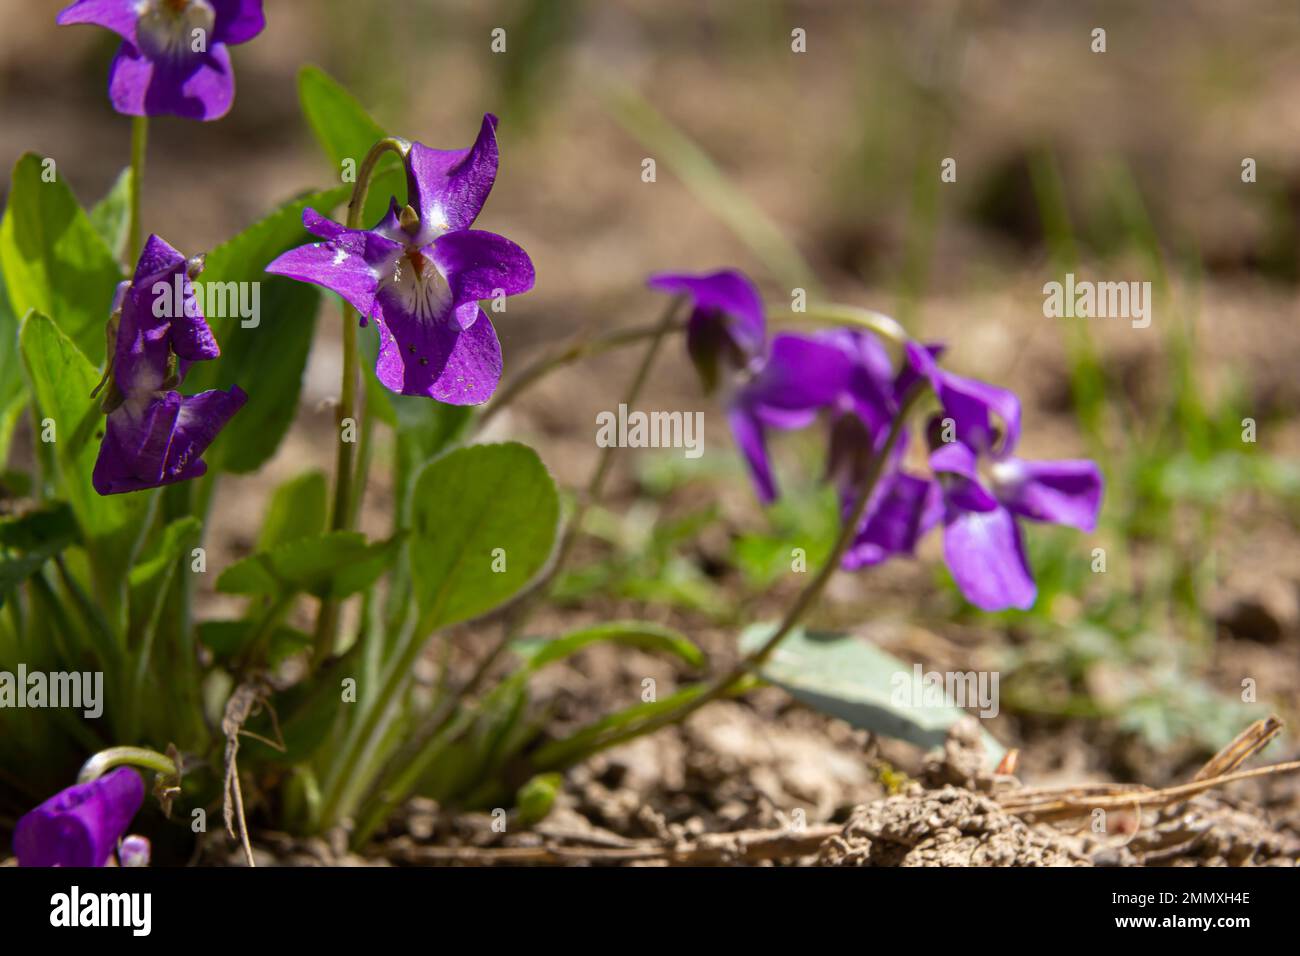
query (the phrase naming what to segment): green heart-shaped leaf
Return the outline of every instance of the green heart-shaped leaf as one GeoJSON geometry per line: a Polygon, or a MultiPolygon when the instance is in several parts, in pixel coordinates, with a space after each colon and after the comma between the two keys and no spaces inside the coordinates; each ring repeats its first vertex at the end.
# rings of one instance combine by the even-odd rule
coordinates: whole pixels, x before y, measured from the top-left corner
{"type": "Polygon", "coordinates": [[[476,445],[457,450],[427,465],[415,483],[412,509],[411,574],[425,632],[480,615],[500,605],[522,589],[543,567],[555,542],[560,504],[554,482],[535,452],[519,443],[476,445]]]}

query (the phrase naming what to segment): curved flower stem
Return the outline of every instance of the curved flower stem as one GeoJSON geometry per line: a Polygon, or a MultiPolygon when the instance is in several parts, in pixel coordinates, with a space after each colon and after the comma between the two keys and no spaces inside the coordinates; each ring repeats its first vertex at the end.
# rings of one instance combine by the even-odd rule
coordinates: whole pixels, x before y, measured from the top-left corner
{"type": "Polygon", "coordinates": [[[555,764],[536,767],[537,771],[562,769],[599,751],[680,721],[710,702],[731,693],[772,655],[783,640],[796,629],[804,615],[818,599],[838,568],[856,533],[887,462],[898,440],[907,417],[926,387],[923,383],[917,383],[902,402],[884,444],[872,460],[869,471],[831,552],[814,577],[797,597],[771,636],[760,646],[740,660],[731,670],[712,682],[700,693],[684,701],[680,706],[613,734],[579,753],[569,755],[555,764]]]}
{"type": "MultiPolygon", "coordinates": [[[[392,784],[383,787],[383,796],[353,834],[353,845],[361,845],[415,785],[426,767],[420,757],[425,745],[444,731],[455,719],[462,702],[482,684],[496,663],[522,631],[543,597],[570,557],[586,515],[593,504],[600,499],[618,446],[610,445],[602,449],[596,466],[564,532],[554,558],[540,575],[505,613],[499,637],[467,681],[447,696],[416,739],[405,749],[412,759],[397,762],[402,766],[401,774],[392,784]]],[[[681,324],[677,317],[684,299],[677,295],[671,301],[650,335],[650,342],[622,400],[629,408],[638,400],[666,336],[681,324]]],[[[385,686],[381,700],[396,694],[423,646],[420,627],[400,666],[391,671],[392,686],[385,686]]],[[[538,366],[555,367],[555,363],[541,362],[538,366]]]]}
{"type": "Polygon", "coordinates": [[[820,595],[836,571],[854,538],[888,460],[900,436],[907,417],[925,387],[919,385],[914,387],[907,397],[901,404],[884,444],[871,461],[867,476],[830,554],[814,578],[791,606],[779,627],[765,643],[743,659],[733,671],[733,681],[765,663],[783,639],[796,627],[803,616],[820,595]]]}
{"type": "MultiPolygon", "coordinates": [[[[358,380],[358,326],[360,318],[351,305],[343,304],[343,366],[340,399],[336,417],[341,431],[345,420],[354,419],[358,380]]],[[[395,137],[388,137],[375,144],[364,159],[358,171],[355,186],[348,207],[346,226],[350,231],[360,228],[370,184],[379,161],[390,151],[404,159],[410,148],[409,142],[395,137]]],[[[340,441],[336,465],[336,481],[331,526],[335,530],[347,530],[352,523],[353,467],[355,442],[340,441]]]]}
{"type": "Polygon", "coordinates": [[[83,784],[94,780],[102,776],[110,770],[119,766],[130,765],[152,770],[169,778],[176,778],[180,776],[179,770],[172,758],[151,749],[131,746],[119,746],[103,750],[91,756],[83,765],[78,775],[77,782],[83,784]]]}
{"type": "MultiPolygon", "coordinates": [[[[336,457],[335,484],[330,527],[336,531],[352,529],[358,508],[353,505],[355,441],[342,441],[342,431],[348,421],[356,422],[355,415],[358,381],[358,327],[360,318],[354,309],[344,301],[342,312],[343,359],[340,398],[336,411],[336,421],[340,438],[336,457]]],[[[385,153],[392,152],[404,159],[410,148],[409,141],[388,136],[374,145],[361,163],[348,208],[346,227],[353,230],[360,228],[370,184],[377,166],[385,153]]],[[[338,602],[328,598],[322,600],[316,623],[312,664],[313,669],[325,661],[333,652],[338,626],[338,602]]]]}
{"type": "Polygon", "coordinates": [[[685,322],[675,323],[665,330],[662,321],[654,324],[626,329],[588,339],[579,339],[559,350],[544,356],[513,377],[497,394],[479,417],[478,428],[482,429],[493,418],[520,395],[550,373],[573,363],[623,346],[660,338],[667,333],[685,330],[685,322]]]}
{"type": "Polygon", "coordinates": [[[142,248],[143,240],[141,209],[141,197],[148,133],[148,116],[136,116],[132,118],[131,155],[131,177],[127,255],[126,268],[129,275],[134,269],[142,248]]]}
{"type": "Polygon", "coordinates": [[[891,317],[877,311],[855,306],[837,303],[810,302],[805,311],[792,313],[795,322],[825,322],[840,323],[864,328],[900,345],[905,344],[910,338],[903,326],[891,317]]]}

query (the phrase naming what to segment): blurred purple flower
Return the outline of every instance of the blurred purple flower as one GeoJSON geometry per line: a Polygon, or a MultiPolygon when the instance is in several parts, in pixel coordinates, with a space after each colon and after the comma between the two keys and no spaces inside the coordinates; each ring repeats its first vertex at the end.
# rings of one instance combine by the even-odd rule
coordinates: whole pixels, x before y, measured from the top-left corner
{"type": "Polygon", "coordinates": [[[728,404],[728,421],[739,448],[748,466],[760,501],[766,505],[776,501],[778,492],[766,445],[767,429],[797,429],[812,424],[820,410],[834,404],[845,395],[852,369],[848,356],[836,344],[811,336],[784,333],[773,337],[768,355],[751,379],[736,391],[728,404]]]}
{"type": "Polygon", "coordinates": [[[496,332],[478,304],[479,300],[523,293],[533,288],[534,267],[521,247],[494,233],[469,229],[491,190],[497,170],[496,117],[487,114],[473,147],[443,152],[414,142],[406,159],[409,205],[401,210],[394,201],[387,216],[371,230],[350,230],[307,208],[302,221],[309,231],[323,240],[288,251],[269,265],[266,271],[323,286],[339,294],[358,311],[363,326],[374,317],[381,335],[376,375],[388,389],[402,394],[427,396],[449,404],[470,405],[485,402],[497,387],[503,366],[496,332]]]}
{"type": "MultiPolygon", "coordinates": [[[[913,379],[907,374],[895,375],[889,354],[875,336],[865,331],[849,329],[836,329],[817,333],[817,340],[840,349],[847,364],[843,382],[835,398],[831,424],[831,443],[827,466],[828,477],[834,479],[846,501],[853,501],[873,459],[886,440],[905,390],[913,379]]],[[[896,465],[906,442],[901,440],[895,449],[891,466],[896,465]]]]}
{"type": "MultiPolygon", "coordinates": [[[[760,500],[767,505],[776,499],[777,489],[766,447],[767,428],[796,429],[810,424],[822,409],[829,410],[830,445],[827,460],[827,477],[835,483],[840,497],[843,518],[847,521],[875,457],[883,450],[904,389],[915,377],[895,376],[889,355],[874,336],[858,330],[834,330],[811,335],[781,334],[774,337],[767,360],[735,397],[728,412],[731,427],[752,474],[760,500]]],[[[912,553],[919,537],[934,523],[936,498],[932,482],[905,473],[900,468],[905,442],[900,439],[886,463],[841,564],[848,570],[879,563],[893,556],[912,553]]]]}
{"type": "Polygon", "coordinates": [[[247,396],[238,386],[184,397],[174,390],[181,384],[192,362],[217,358],[220,351],[203,315],[199,312],[184,256],[154,234],[146,242],[132,282],[119,285],[114,311],[121,311],[112,362],[113,388],[107,401],[105,432],[92,477],[94,488],[101,496],[141,490],[198,477],[207,471],[201,456],[219,432],[246,401],[247,396]]]}
{"type": "Polygon", "coordinates": [[[145,867],[149,866],[151,859],[151,844],[147,838],[139,835],[132,834],[124,837],[121,841],[118,852],[119,862],[122,867],[133,868],[145,867]]]}
{"type": "Polygon", "coordinates": [[[1031,607],[1036,599],[1036,585],[1027,561],[1017,517],[1069,526],[1085,531],[1094,530],[1103,496],[1103,479],[1095,463],[1086,460],[1028,461],[1012,456],[1020,435],[1020,402],[1011,392],[951,374],[938,366],[931,352],[914,344],[907,347],[908,362],[917,374],[929,379],[941,403],[941,414],[954,424],[952,441],[942,441],[943,425],[939,416],[930,423],[933,446],[929,461],[940,489],[945,559],[961,591],[971,603],[987,611],[1031,607]]]}
{"type": "MultiPolygon", "coordinates": [[[[844,521],[848,519],[876,458],[882,453],[900,406],[917,377],[906,364],[896,374],[888,353],[875,336],[862,330],[839,329],[819,334],[822,340],[837,345],[849,362],[848,377],[832,418],[828,473],[838,486],[844,521]]],[[[883,562],[892,557],[913,554],[917,541],[937,522],[937,490],[931,480],[906,473],[902,467],[909,434],[903,429],[883,466],[858,525],[856,536],[847,549],[840,565],[850,571],[883,562]]]]}
{"type": "Polygon", "coordinates": [[[902,467],[908,435],[902,430],[878,477],[841,566],[852,570],[913,552],[918,541],[931,528],[943,523],[946,561],[966,598],[984,610],[1031,607],[1037,592],[1025,555],[1017,517],[1060,524],[1093,531],[1102,501],[1103,479],[1092,461],[1033,462],[1012,457],[1020,436],[1021,408],[1015,393],[950,373],[936,362],[944,347],[907,343],[903,365],[896,374],[887,352],[873,335],[859,330],[838,329],[811,335],[777,334],[766,359],[729,402],[728,418],[763,504],[775,501],[777,490],[766,446],[767,429],[806,427],[823,408],[829,410],[831,439],[826,473],[837,487],[846,521],[887,440],[905,397],[919,381],[931,386],[942,410],[930,421],[932,479],[909,474],[902,467]]]}
{"type": "Polygon", "coordinates": [[[114,108],[120,113],[137,116],[175,115],[196,120],[217,120],[229,111],[234,95],[234,77],[227,47],[254,39],[264,28],[263,0],[79,0],[60,12],[56,22],[61,25],[89,23],[104,27],[124,38],[110,69],[109,91],[114,108]]]}
{"type": "Polygon", "coordinates": [[[765,322],[761,297],[752,282],[738,270],[725,270],[701,275],[666,273],[652,275],[647,282],[651,288],[672,294],[686,295],[692,300],[693,308],[687,324],[687,349],[707,392],[712,392],[718,385],[721,365],[725,362],[733,370],[748,370],[762,355],[766,339],[765,322]]]}
{"type": "MultiPolygon", "coordinates": [[[[913,554],[917,543],[938,521],[938,494],[934,481],[907,473],[895,465],[883,472],[865,509],[855,537],[844,554],[841,565],[845,570],[854,570],[881,563],[892,557],[913,554]]],[[[855,500],[842,497],[842,507],[846,520],[855,500]]]]}
{"type": "Polygon", "coordinates": [[[903,373],[905,378],[920,377],[928,380],[942,408],[944,417],[951,421],[953,434],[944,438],[962,442],[977,453],[1007,453],[1019,442],[1021,422],[1021,408],[1019,400],[1011,391],[959,376],[940,367],[937,359],[943,348],[937,345],[925,346],[911,341],[905,349],[907,371],[903,373]],[[1001,420],[1000,430],[996,418],[1001,420]]]}
{"type": "Polygon", "coordinates": [[[1034,462],[1011,457],[992,460],[986,467],[987,481],[980,473],[980,461],[975,452],[961,441],[939,445],[929,458],[943,493],[944,557],[966,599],[986,611],[1031,607],[1036,599],[1036,587],[1026,556],[1016,516],[1093,531],[1102,501],[1103,480],[1095,463],[1085,460],[1034,462]]]}
{"type": "Polygon", "coordinates": [[[143,803],[144,785],[141,776],[131,768],[121,767],[93,781],[72,786],[56,794],[20,818],[14,832],[13,847],[20,866],[47,867],[99,867],[107,863],[119,839],[143,803]]]}

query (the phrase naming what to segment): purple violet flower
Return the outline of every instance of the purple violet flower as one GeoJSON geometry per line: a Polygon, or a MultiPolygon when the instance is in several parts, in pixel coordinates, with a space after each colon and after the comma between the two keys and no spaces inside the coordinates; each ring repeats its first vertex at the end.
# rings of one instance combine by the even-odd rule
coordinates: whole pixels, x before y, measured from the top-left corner
{"type": "Polygon", "coordinates": [[[227,46],[248,42],[264,30],[263,0],[79,0],[59,13],[57,24],[64,25],[88,23],[104,27],[124,38],[110,68],[109,92],[114,108],[120,113],[136,116],[175,115],[196,120],[216,120],[228,113],[234,97],[234,78],[227,46]]]}
{"type": "Polygon", "coordinates": [[[693,308],[687,324],[687,349],[707,392],[712,393],[717,386],[723,361],[733,370],[747,370],[761,357],[766,341],[765,321],[761,297],[751,281],[735,269],[699,275],[666,273],[652,275],[647,282],[651,288],[672,294],[682,294],[691,297],[693,308]]]}
{"type": "Polygon", "coordinates": [[[217,358],[220,350],[197,304],[184,256],[154,234],[146,242],[132,281],[119,286],[113,312],[119,316],[111,367],[112,387],[104,405],[107,415],[103,440],[91,480],[98,494],[105,495],[142,490],[201,476],[207,471],[201,457],[218,433],[246,401],[247,396],[238,386],[184,397],[174,390],[183,380],[191,362],[217,358]]]}
{"type": "Polygon", "coordinates": [[[387,216],[371,230],[350,230],[309,209],[304,211],[304,226],[322,240],[288,251],[266,267],[268,272],[323,286],[339,294],[358,311],[363,327],[371,317],[378,324],[380,343],[376,374],[384,386],[400,394],[428,396],[449,404],[468,405],[484,403],[495,390],[502,371],[501,349],[493,326],[478,304],[479,300],[523,293],[534,286],[534,265],[521,247],[494,233],[469,229],[491,190],[497,171],[496,117],[488,113],[472,148],[444,152],[414,142],[406,159],[409,205],[400,210],[394,201],[387,216]]]}
{"type": "MultiPolygon", "coordinates": [[[[1012,456],[1019,437],[1020,405],[1013,393],[954,375],[939,368],[931,353],[918,346],[908,345],[908,360],[917,373],[929,379],[941,401],[942,414],[955,422],[955,441],[937,443],[929,458],[941,492],[945,560],[965,597],[984,611],[1031,607],[1036,599],[1036,586],[1026,557],[1017,517],[1069,526],[1088,532],[1095,529],[1103,494],[1103,479],[1095,463],[1085,460],[1027,461],[1012,456]],[[1001,418],[1004,432],[999,442],[993,416],[1001,418]]],[[[940,431],[938,418],[931,423],[931,434],[940,431]]]]}
{"type": "Polygon", "coordinates": [[[14,831],[13,848],[20,866],[47,867],[97,867],[106,865],[120,838],[144,801],[144,784],[140,775],[130,767],[120,767],[95,780],[64,789],[21,817],[14,831]]]}

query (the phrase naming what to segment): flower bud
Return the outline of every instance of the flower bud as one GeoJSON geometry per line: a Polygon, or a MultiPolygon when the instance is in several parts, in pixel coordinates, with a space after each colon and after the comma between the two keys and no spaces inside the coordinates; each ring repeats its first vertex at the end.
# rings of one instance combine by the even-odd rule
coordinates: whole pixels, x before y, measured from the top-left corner
{"type": "Polygon", "coordinates": [[[134,834],[123,837],[118,852],[119,862],[122,867],[146,867],[150,864],[151,856],[151,845],[149,840],[144,836],[134,834]]]}
{"type": "Polygon", "coordinates": [[[420,220],[418,212],[408,203],[401,211],[399,215],[399,223],[404,232],[411,236],[417,235],[420,225],[420,220]]]}

